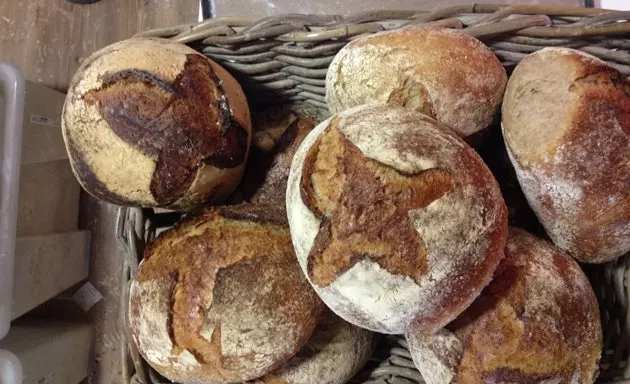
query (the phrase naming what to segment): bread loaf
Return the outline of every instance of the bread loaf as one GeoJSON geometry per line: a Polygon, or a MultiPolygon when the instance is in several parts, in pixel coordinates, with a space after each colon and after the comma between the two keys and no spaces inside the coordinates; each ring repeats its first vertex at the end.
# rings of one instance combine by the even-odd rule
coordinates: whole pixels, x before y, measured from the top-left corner
{"type": "Polygon", "coordinates": [[[326,78],[326,101],[332,113],[336,113],[366,103],[388,103],[409,108],[434,118],[450,127],[461,136],[468,136],[485,128],[490,124],[497,112],[507,80],[505,70],[491,50],[476,39],[460,31],[432,28],[406,28],[372,35],[354,40],[340,50],[330,65],[326,78]]]}
{"type": "Polygon", "coordinates": [[[521,186],[531,206],[555,244],[582,262],[606,262],[630,251],[630,135],[630,82],[620,73],[599,59],[579,51],[565,48],[546,48],[525,58],[516,68],[508,83],[503,106],[503,130],[505,142],[521,186]]]}
{"type": "Polygon", "coordinates": [[[85,190],[93,196],[115,204],[167,208],[187,209],[207,201],[218,202],[226,198],[240,182],[247,156],[251,134],[251,122],[245,97],[238,83],[221,67],[187,46],[162,39],[146,38],[135,38],[108,46],[86,59],[73,79],[68,92],[62,116],[62,130],[74,173],[85,190]]]}
{"type": "Polygon", "coordinates": [[[586,277],[577,263],[553,245],[518,229],[511,229],[503,259],[496,271],[494,279],[469,308],[444,329],[433,335],[412,331],[407,336],[412,357],[427,384],[528,383],[594,383],[602,346],[602,332],[596,297],[586,277]]]}
{"type": "Polygon", "coordinates": [[[334,312],[355,325],[383,333],[404,333],[411,323],[429,333],[438,329],[462,312],[488,282],[502,255],[507,229],[506,209],[497,184],[489,170],[475,152],[449,129],[429,117],[402,107],[386,105],[367,105],[346,111],[320,124],[304,140],[293,159],[287,187],[287,210],[293,243],[302,269],[319,295],[334,312]]]}
{"type": "Polygon", "coordinates": [[[366,330],[354,326],[344,321],[329,311],[325,311],[309,342],[292,358],[275,371],[251,384],[345,384],[361,369],[371,356],[374,345],[374,334],[366,330]]]}
{"type": "Polygon", "coordinates": [[[268,373],[293,356],[309,339],[315,327],[322,305],[302,274],[293,253],[285,216],[282,210],[272,206],[239,205],[230,207],[213,208],[194,218],[189,219],[162,234],[147,248],[137,276],[130,289],[129,321],[132,335],[141,354],[154,369],[166,378],[183,384],[194,383],[229,383],[254,379],[268,373]]]}
{"type": "Polygon", "coordinates": [[[285,205],[286,185],[292,159],[295,152],[308,133],[315,127],[314,120],[290,107],[275,107],[255,116],[253,120],[254,126],[253,143],[249,163],[244,175],[243,186],[245,197],[252,203],[267,203],[285,205]]]}

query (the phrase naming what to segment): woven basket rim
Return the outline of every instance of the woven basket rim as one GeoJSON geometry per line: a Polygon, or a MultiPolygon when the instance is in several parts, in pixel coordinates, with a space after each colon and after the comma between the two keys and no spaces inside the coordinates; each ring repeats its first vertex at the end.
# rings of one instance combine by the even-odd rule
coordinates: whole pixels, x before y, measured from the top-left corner
{"type": "MultiPolygon", "coordinates": [[[[347,15],[283,14],[259,19],[235,16],[223,17],[142,32],[135,37],[159,37],[190,45],[226,68],[237,78],[250,98],[259,94],[261,101],[272,94],[282,103],[305,101],[320,108],[326,108],[324,97],[326,70],[335,53],[348,42],[354,39],[388,30],[424,26],[459,29],[481,40],[491,48],[505,66],[513,65],[530,53],[548,46],[572,47],[599,57],[626,75],[630,74],[630,11],[623,11],[552,5],[505,5],[472,3],[430,10],[376,10],[347,15]]],[[[630,319],[628,315],[630,292],[630,255],[588,271],[602,308],[602,325],[607,331],[601,366],[605,383],[630,383],[630,364],[628,350],[630,346],[630,319]]],[[[151,240],[151,221],[160,215],[145,216],[146,211],[136,208],[120,208],[116,233],[125,259],[122,286],[120,324],[126,331],[122,346],[129,355],[122,372],[128,383],[161,384],[136,349],[127,325],[127,301],[129,281],[135,276],[143,245],[151,240]]],[[[385,377],[396,377],[392,370],[383,369],[378,377],[363,383],[368,384],[387,384],[385,377]]],[[[410,372],[401,375],[412,381],[410,372]]]]}

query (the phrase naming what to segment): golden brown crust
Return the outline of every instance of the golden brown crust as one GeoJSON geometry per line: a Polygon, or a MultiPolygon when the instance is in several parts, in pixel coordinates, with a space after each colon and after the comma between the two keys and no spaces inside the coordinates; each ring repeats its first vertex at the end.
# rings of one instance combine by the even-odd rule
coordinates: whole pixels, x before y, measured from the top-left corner
{"type": "Polygon", "coordinates": [[[248,380],[268,372],[298,351],[311,335],[321,308],[321,303],[302,275],[296,262],[282,209],[271,206],[242,205],[210,209],[164,233],[145,251],[145,258],[139,269],[136,283],[140,288],[158,284],[158,291],[147,290],[144,297],[132,294],[130,300],[130,316],[133,334],[143,355],[156,370],[170,379],[186,383],[203,381],[224,382],[248,380]],[[158,338],[158,331],[147,328],[151,321],[146,316],[155,316],[151,300],[158,301],[161,294],[168,302],[166,327],[172,347],[170,355],[157,358],[151,344],[158,338]],[[176,365],[189,353],[196,361],[183,367],[176,365]],[[145,295],[156,295],[153,300],[145,295]]]}
{"type": "Polygon", "coordinates": [[[299,117],[288,106],[275,106],[255,114],[252,120],[253,130],[252,146],[263,152],[268,153],[273,151],[280,139],[287,130],[299,117]]]}
{"type": "MultiPolygon", "coordinates": [[[[602,346],[602,336],[597,301],[587,279],[578,264],[560,250],[522,230],[511,228],[505,257],[497,269],[493,280],[471,307],[446,327],[461,345],[457,359],[451,362],[454,376],[448,382],[463,384],[484,382],[553,383],[590,383],[594,381],[602,346]]],[[[432,341],[430,336],[418,343],[418,339],[413,334],[410,338],[412,350],[423,343],[423,347],[416,349],[414,358],[425,375],[434,375],[427,378],[431,383],[443,372],[427,370],[427,366],[423,364],[423,358],[444,348],[432,341]]]]}
{"type": "Polygon", "coordinates": [[[353,326],[335,315],[330,310],[325,309],[322,314],[318,325],[311,338],[303,348],[293,357],[276,370],[249,384],[345,384],[362,368],[371,356],[375,346],[376,335],[366,330],[353,326]]]}
{"type": "Polygon", "coordinates": [[[301,187],[303,200],[308,208],[322,220],[321,227],[309,256],[308,270],[311,281],[320,286],[327,286],[362,259],[367,257],[392,274],[410,277],[418,282],[427,271],[426,249],[407,215],[409,211],[423,208],[453,189],[453,180],[448,171],[434,169],[407,175],[393,168],[364,157],[358,148],[342,136],[338,128],[338,119],[333,118],[329,126],[311,148],[305,160],[301,187]]]}
{"type": "Polygon", "coordinates": [[[511,229],[506,250],[506,257],[497,270],[493,281],[474,305],[447,327],[466,344],[464,355],[456,381],[464,383],[473,383],[492,378],[498,382],[535,382],[560,377],[562,383],[571,383],[575,374],[582,383],[593,383],[602,345],[602,338],[597,300],[586,278],[578,265],[565,254],[548,243],[518,229],[511,229]],[[545,282],[542,276],[535,276],[542,267],[554,278],[545,282]],[[488,359],[482,359],[483,355],[493,357],[488,359]],[[561,286],[554,291],[556,284],[561,286]]]}
{"type": "Polygon", "coordinates": [[[352,41],[339,52],[331,64],[326,78],[326,101],[333,114],[363,104],[373,102],[386,103],[406,107],[434,118],[450,127],[461,136],[466,137],[487,127],[495,116],[507,81],[506,71],[491,50],[478,40],[462,32],[448,29],[425,28],[409,28],[379,33],[352,41]]]}
{"type": "Polygon", "coordinates": [[[289,108],[275,108],[255,117],[254,136],[250,157],[243,181],[243,185],[246,198],[253,204],[266,203],[285,205],[286,185],[292,159],[295,152],[308,133],[314,128],[315,124],[312,119],[289,108]]]}
{"type": "Polygon", "coordinates": [[[627,192],[630,187],[630,164],[627,160],[627,154],[630,149],[630,83],[623,75],[600,60],[578,51],[567,49],[546,49],[528,57],[517,67],[506,92],[503,118],[505,138],[525,194],[554,243],[584,262],[603,262],[613,259],[630,250],[630,197],[627,192]],[[539,109],[541,116],[553,116],[553,121],[523,115],[523,108],[539,109]],[[541,72],[538,68],[548,68],[554,72],[550,74],[541,72]],[[552,95],[557,102],[551,102],[547,94],[552,95]]]}
{"type": "MultiPolygon", "coordinates": [[[[187,54],[180,53],[183,63],[181,68],[173,67],[170,73],[159,72],[158,63],[154,68],[137,69],[131,61],[127,66],[106,62],[102,58],[113,54],[111,61],[122,61],[125,57],[121,50],[130,52],[135,49],[134,44],[151,46],[155,53],[168,49],[165,42],[148,39],[135,39],[97,52],[89,62],[99,61],[99,65],[87,65],[77,75],[69,92],[63,117],[65,140],[77,177],[88,191],[97,197],[117,204],[188,208],[208,199],[223,199],[238,182],[248,151],[251,131],[248,109],[241,90],[229,74],[205,57],[191,50],[187,54]],[[150,185],[137,187],[148,189],[139,194],[151,196],[151,200],[120,192],[105,180],[108,168],[87,158],[93,155],[88,151],[101,151],[107,153],[111,141],[116,141],[116,145],[125,145],[154,164],[154,169],[143,169],[150,181],[150,185]],[[83,125],[90,124],[90,119],[100,119],[112,133],[106,140],[83,125]],[[216,180],[215,185],[203,179],[203,174],[211,175],[216,180]],[[90,84],[92,72],[98,72],[97,84],[90,84]],[[236,182],[232,181],[231,173],[236,173],[236,182]]],[[[123,160],[130,165],[137,163],[137,159],[130,157],[123,160]]],[[[118,152],[110,156],[123,156],[118,152]]],[[[132,179],[128,183],[138,182],[132,179]]]]}
{"type": "Polygon", "coordinates": [[[430,118],[404,108],[387,105],[367,105],[346,111],[321,124],[311,132],[295,155],[287,189],[287,210],[297,256],[303,269],[320,295],[335,312],[349,322],[382,333],[403,333],[412,323],[431,332],[442,327],[466,308],[488,282],[501,257],[507,233],[506,210],[496,181],[476,153],[449,129],[430,118]]]}

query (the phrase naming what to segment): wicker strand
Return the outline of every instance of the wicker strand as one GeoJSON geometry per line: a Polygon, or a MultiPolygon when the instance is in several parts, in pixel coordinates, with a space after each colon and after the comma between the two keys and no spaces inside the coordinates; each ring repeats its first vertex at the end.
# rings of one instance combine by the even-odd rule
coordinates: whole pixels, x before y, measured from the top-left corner
{"type": "Polygon", "coordinates": [[[479,24],[473,26],[465,29],[464,32],[474,37],[481,39],[485,37],[512,32],[516,32],[530,27],[539,26],[547,26],[551,25],[551,19],[545,15],[535,15],[537,16],[524,17],[511,20],[504,20],[493,23],[479,24]]]}
{"type": "MultiPolygon", "coordinates": [[[[269,17],[261,20],[239,17],[209,19],[197,24],[187,24],[143,32],[136,36],[165,37],[191,45],[227,68],[243,86],[251,103],[278,104],[297,101],[325,109],[325,80],[327,68],[335,54],[350,41],[386,30],[422,26],[458,28],[484,41],[506,66],[516,64],[529,54],[548,46],[571,47],[599,57],[626,75],[630,75],[630,12],[546,5],[465,4],[430,11],[416,10],[396,10],[370,11],[344,17],[336,15],[307,15],[295,14],[269,17]]],[[[614,262],[586,268],[598,299],[604,333],[604,350],[601,361],[599,383],[630,383],[630,318],[628,314],[630,295],[630,254],[614,262]]],[[[121,298],[121,324],[126,325],[123,315],[126,309],[128,282],[136,273],[144,244],[152,240],[159,226],[172,224],[172,218],[164,219],[158,214],[142,215],[142,211],[123,208],[120,212],[116,235],[126,259],[123,274],[123,294],[121,298]]],[[[413,364],[404,338],[397,336],[384,336],[370,363],[351,383],[358,384],[424,384],[413,364]]],[[[153,384],[167,383],[142,360],[127,333],[128,344],[122,349],[132,364],[123,367],[126,383],[153,384]]]]}
{"type": "Polygon", "coordinates": [[[509,16],[514,15],[534,15],[543,14],[549,16],[590,16],[608,13],[615,13],[616,11],[593,8],[572,7],[552,5],[510,5],[499,9],[488,17],[480,21],[480,24],[492,23],[504,19],[509,16]]]}

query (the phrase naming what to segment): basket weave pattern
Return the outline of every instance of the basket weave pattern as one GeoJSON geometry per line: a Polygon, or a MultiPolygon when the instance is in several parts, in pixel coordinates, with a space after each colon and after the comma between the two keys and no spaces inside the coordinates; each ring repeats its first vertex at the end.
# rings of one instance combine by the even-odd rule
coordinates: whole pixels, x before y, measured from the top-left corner
{"type": "MultiPolygon", "coordinates": [[[[470,4],[429,11],[405,10],[368,12],[344,17],[337,15],[281,15],[258,20],[236,17],[211,19],[198,23],[143,32],[137,36],[165,37],[191,46],[226,67],[242,85],[251,104],[303,101],[326,109],[324,97],[326,71],[335,54],[349,41],[381,31],[424,25],[457,28],[481,40],[490,47],[508,69],[530,53],[548,46],[572,47],[599,57],[630,77],[630,12],[558,6],[547,6],[470,4]]],[[[630,254],[613,262],[585,268],[599,301],[604,335],[604,348],[600,365],[599,383],[630,383],[630,331],[629,302],[630,254]]],[[[129,282],[135,275],[145,245],[152,240],[159,229],[170,226],[178,218],[178,214],[156,214],[151,210],[120,208],[116,232],[124,257],[120,319],[121,329],[127,329],[127,339],[122,347],[125,354],[123,373],[128,383],[155,384],[168,382],[157,375],[142,359],[128,333],[126,314],[129,282]]],[[[412,363],[405,341],[400,337],[388,336],[383,338],[371,362],[352,382],[368,384],[418,384],[424,382],[412,363]]]]}
{"type": "Polygon", "coordinates": [[[137,35],[163,37],[191,45],[230,70],[241,84],[252,101],[262,100],[280,103],[303,100],[324,108],[325,80],[327,68],[334,56],[348,41],[386,30],[424,25],[463,29],[467,33],[483,41],[490,47],[506,66],[514,65],[528,54],[548,46],[562,46],[575,48],[602,58],[626,75],[630,75],[630,42],[627,38],[630,33],[630,23],[622,22],[630,17],[630,12],[606,11],[595,9],[558,6],[533,6],[521,5],[507,6],[474,4],[450,7],[429,12],[411,10],[367,12],[345,17],[334,15],[281,15],[258,20],[234,17],[210,19],[195,25],[190,24],[144,32],[137,35]]]}

